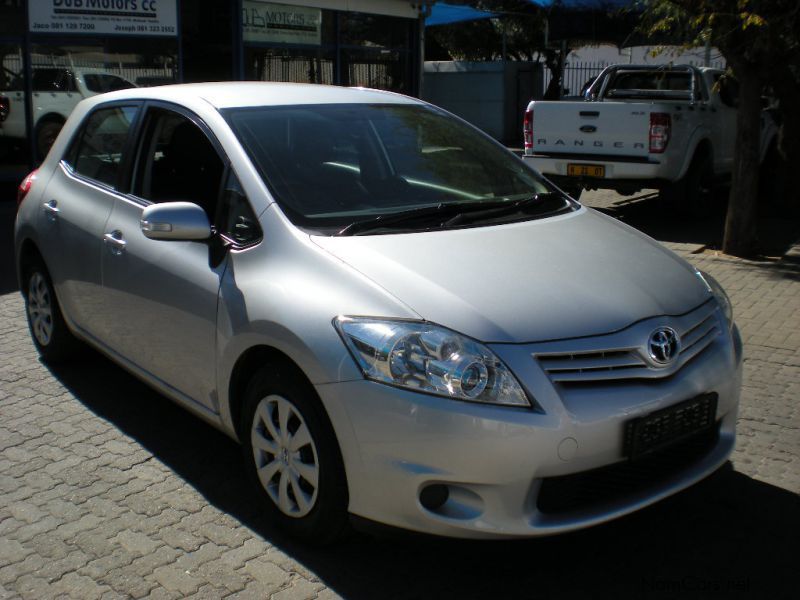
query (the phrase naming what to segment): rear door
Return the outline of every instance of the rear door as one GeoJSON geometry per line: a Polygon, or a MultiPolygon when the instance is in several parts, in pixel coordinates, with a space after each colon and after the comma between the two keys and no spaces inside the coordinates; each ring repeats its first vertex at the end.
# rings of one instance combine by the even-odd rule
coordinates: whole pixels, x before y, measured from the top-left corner
{"type": "Polygon", "coordinates": [[[100,293],[100,266],[104,229],[117,197],[121,174],[130,154],[133,127],[140,109],[140,103],[102,104],[87,116],[50,180],[43,196],[39,220],[40,248],[55,285],[63,310],[73,323],[99,339],[104,337],[98,316],[107,312],[110,308],[103,304],[100,293]]]}
{"type": "Polygon", "coordinates": [[[216,412],[216,322],[218,294],[228,255],[218,247],[219,239],[211,241],[160,241],[146,238],[139,228],[143,209],[150,204],[171,201],[188,201],[201,205],[213,224],[226,172],[226,162],[210,132],[197,116],[168,105],[148,105],[144,119],[130,191],[127,195],[116,199],[113,211],[104,228],[106,243],[102,253],[102,272],[104,301],[115,308],[114,315],[109,315],[104,325],[112,340],[109,345],[126,359],[167,385],[216,412]]]}

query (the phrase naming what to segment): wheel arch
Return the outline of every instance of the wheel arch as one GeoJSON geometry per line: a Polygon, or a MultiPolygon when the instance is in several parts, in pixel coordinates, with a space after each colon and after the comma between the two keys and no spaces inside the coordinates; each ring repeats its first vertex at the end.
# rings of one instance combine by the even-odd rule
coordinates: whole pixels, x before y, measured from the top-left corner
{"type": "Polygon", "coordinates": [[[705,136],[703,132],[697,132],[701,134],[693,142],[690,146],[690,151],[686,153],[679,175],[679,180],[685,177],[697,159],[706,156],[710,158],[713,165],[713,145],[710,139],[705,136]]]}
{"type": "MultiPolygon", "coordinates": [[[[250,381],[261,368],[268,364],[279,364],[283,367],[291,370],[305,381],[313,391],[313,386],[309,378],[295,361],[284,352],[272,346],[265,344],[260,344],[249,348],[242,353],[236,361],[231,372],[227,387],[227,406],[233,432],[241,440],[241,418],[245,392],[250,381]]],[[[315,392],[315,401],[319,403],[326,417],[329,418],[321,402],[315,392]]]]}
{"type": "Polygon", "coordinates": [[[27,293],[24,283],[26,270],[28,265],[37,260],[41,261],[46,266],[43,256],[36,243],[31,238],[27,238],[22,241],[19,247],[17,263],[17,279],[20,290],[24,297],[27,293]]]}
{"type": "Polygon", "coordinates": [[[36,128],[40,127],[42,124],[50,122],[58,123],[62,124],[62,125],[66,123],[67,117],[60,113],[54,112],[48,112],[43,115],[36,120],[36,128]]]}
{"type": "Polygon", "coordinates": [[[699,141],[695,147],[693,152],[689,155],[691,158],[686,168],[686,172],[702,158],[708,158],[713,166],[714,162],[714,148],[711,144],[711,140],[704,138],[699,141]]]}

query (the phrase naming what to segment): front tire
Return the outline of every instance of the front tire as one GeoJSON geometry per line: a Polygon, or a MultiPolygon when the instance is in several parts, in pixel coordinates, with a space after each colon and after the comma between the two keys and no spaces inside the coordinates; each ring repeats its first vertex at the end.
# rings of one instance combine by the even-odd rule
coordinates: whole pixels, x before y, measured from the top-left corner
{"type": "Polygon", "coordinates": [[[51,364],[63,362],[75,356],[81,345],[69,330],[64,319],[49,273],[41,260],[35,259],[26,264],[24,282],[24,297],[27,320],[33,341],[42,359],[51,364]]]}
{"type": "Polygon", "coordinates": [[[247,388],[240,432],[246,469],[257,494],[273,522],[292,536],[317,544],[328,544],[346,533],[348,522],[347,508],[348,500],[346,478],[340,451],[333,430],[313,388],[292,364],[277,364],[264,367],[254,376],[247,388]]]}

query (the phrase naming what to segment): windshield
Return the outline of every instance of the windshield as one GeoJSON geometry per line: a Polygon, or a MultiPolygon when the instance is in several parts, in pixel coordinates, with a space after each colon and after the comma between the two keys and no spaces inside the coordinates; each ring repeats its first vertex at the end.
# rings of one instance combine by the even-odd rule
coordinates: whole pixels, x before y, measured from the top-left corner
{"type": "MultiPolygon", "coordinates": [[[[454,208],[476,209],[478,205],[516,202],[553,191],[518,159],[482,134],[433,107],[422,105],[337,104],[229,109],[223,112],[235,133],[283,210],[296,225],[326,234],[335,233],[356,223],[408,212],[417,216],[430,213],[419,209],[446,207],[450,223],[454,208]]],[[[552,201],[534,215],[527,211],[525,219],[573,206],[565,199],[560,199],[554,208],[552,201]]],[[[518,214],[504,214],[505,221],[521,218],[518,214]]],[[[417,224],[417,229],[426,229],[424,220],[417,224]]],[[[470,219],[469,226],[478,224],[470,219]]]]}

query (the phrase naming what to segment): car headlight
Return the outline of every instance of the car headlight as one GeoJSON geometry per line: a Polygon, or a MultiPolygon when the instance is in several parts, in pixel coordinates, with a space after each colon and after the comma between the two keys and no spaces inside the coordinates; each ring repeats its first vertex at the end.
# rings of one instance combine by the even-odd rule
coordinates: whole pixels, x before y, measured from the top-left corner
{"type": "Polygon", "coordinates": [[[696,271],[697,275],[705,285],[707,290],[712,294],[717,301],[725,317],[729,330],[733,325],[733,316],[732,305],[727,294],[717,280],[707,273],[702,271],[696,271]]]}
{"type": "Polygon", "coordinates": [[[530,407],[531,403],[514,376],[496,355],[484,345],[445,328],[423,322],[354,317],[337,317],[333,323],[365,376],[371,380],[455,399],[493,404],[530,407]]]}

